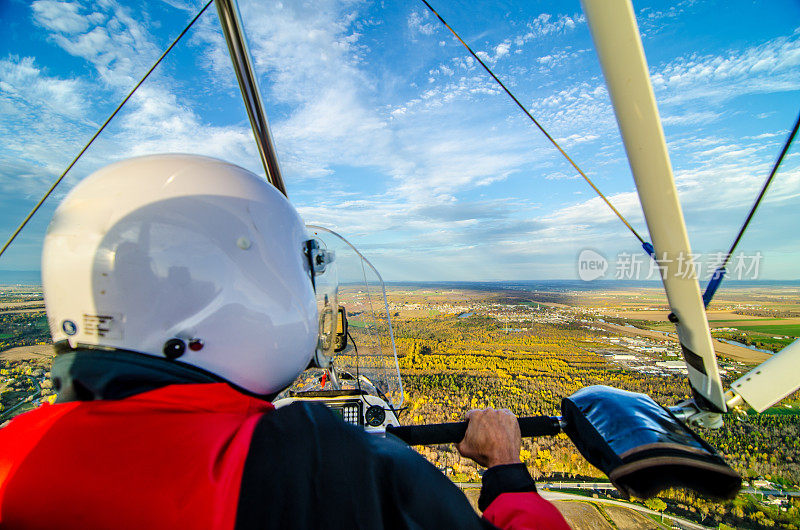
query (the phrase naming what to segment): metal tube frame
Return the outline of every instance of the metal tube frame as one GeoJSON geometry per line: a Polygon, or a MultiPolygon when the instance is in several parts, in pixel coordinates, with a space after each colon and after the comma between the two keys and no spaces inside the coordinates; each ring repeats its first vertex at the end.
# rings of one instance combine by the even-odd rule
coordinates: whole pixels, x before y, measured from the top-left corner
{"type": "Polygon", "coordinates": [[[595,44],[636,185],[637,190],[655,251],[654,257],[661,271],[668,302],[674,316],[679,340],[697,405],[706,412],[719,413],[726,412],[726,403],[704,305],[696,276],[680,273],[681,262],[692,255],[688,236],[645,57],[631,0],[582,0],[582,4],[595,44]]]}
{"type": "Polygon", "coordinates": [[[255,138],[259,153],[268,181],[276,187],[283,195],[288,197],[278,162],[267,119],[263,106],[258,84],[253,70],[249,51],[242,28],[241,19],[235,0],[215,0],[221,27],[225,37],[229,52],[255,138]]]}

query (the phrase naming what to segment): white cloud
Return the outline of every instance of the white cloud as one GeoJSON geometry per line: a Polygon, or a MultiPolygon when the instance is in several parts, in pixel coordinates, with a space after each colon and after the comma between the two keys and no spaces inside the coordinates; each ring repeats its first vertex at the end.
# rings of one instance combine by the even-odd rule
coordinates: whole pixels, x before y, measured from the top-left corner
{"type": "Polygon", "coordinates": [[[638,11],[636,16],[639,27],[644,39],[662,31],[665,25],[670,22],[664,19],[677,19],[686,13],[692,7],[697,4],[696,0],[682,0],[678,2],[674,2],[665,9],[658,10],[648,6],[643,8],[638,11]]]}
{"type": "MultiPolygon", "coordinates": [[[[706,111],[697,111],[679,114],[668,114],[661,117],[662,124],[666,126],[689,125],[693,125],[697,126],[711,123],[722,117],[722,113],[704,110],[706,111]]],[[[681,112],[681,108],[670,108],[670,112],[681,112]]]]}
{"type": "Polygon", "coordinates": [[[78,3],[49,0],[38,0],[31,5],[33,10],[35,19],[41,24],[51,30],[72,34],[85,32],[89,26],[89,22],[81,11],[81,7],[78,3]]]}
{"type": "Polygon", "coordinates": [[[673,60],[651,73],[651,80],[662,102],[668,104],[678,104],[698,99],[705,99],[717,105],[727,100],[749,94],[795,91],[800,89],[800,31],[788,37],[779,37],[758,45],[739,50],[732,50],[720,55],[693,55],[673,60]]]}
{"type": "Polygon", "coordinates": [[[419,33],[428,36],[433,35],[436,29],[435,21],[432,21],[430,16],[427,11],[423,11],[421,15],[419,11],[412,11],[408,17],[408,26],[412,33],[412,34],[419,33]]]}
{"type": "Polygon", "coordinates": [[[499,44],[494,48],[495,58],[497,59],[501,58],[509,53],[510,49],[510,44],[506,42],[499,44]]]}
{"type": "Polygon", "coordinates": [[[588,53],[594,53],[593,49],[581,49],[575,50],[570,46],[556,49],[545,55],[538,57],[535,62],[539,64],[538,72],[542,74],[553,74],[553,70],[560,69],[566,71],[579,60],[582,55],[588,53]]]}
{"type": "MultiPolygon", "coordinates": [[[[440,66],[428,71],[431,77],[443,76],[433,88],[423,91],[416,97],[389,108],[384,116],[362,107],[364,94],[339,81],[331,91],[323,90],[305,99],[289,119],[277,125],[281,138],[292,139],[290,151],[299,153],[302,160],[317,159],[321,162],[335,151],[339,158],[357,164],[372,164],[396,177],[398,188],[366,204],[326,204],[304,209],[304,215],[334,224],[346,232],[360,234],[366,238],[383,230],[411,230],[415,235],[404,243],[412,246],[430,226],[414,216],[420,211],[399,196],[454,198],[453,193],[507,178],[538,157],[530,151],[529,139],[509,142],[507,133],[475,136],[464,123],[447,125],[448,118],[471,99],[483,101],[483,95],[498,95],[497,87],[481,74],[454,76],[440,66]],[[335,127],[338,122],[343,129],[359,131],[351,137],[359,146],[343,146],[335,127]],[[436,129],[448,130],[448,139],[438,139],[436,129]],[[338,143],[340,154],[332,148],[331,142],[338,143]],[[341,217],[327,213],[331,211],[344,212],[341,217]]],[[[596,141],[609,135],[616,137],[616,124],[606,91],[600,79],[590,79],[536,100],[531,107],[549,123],[567,145],[575,145],[596,141]]],[[[618,237],[620,224],[600,199],[594,198],[558,209],[544,217],[548,228],[535,230],[536,244],[524,236],[522,246],[541,248],[544,241],[577,244],[598,237],[618,237]]],[[[718,118],[717,112],[689,110],[668,107],[663,112],[666,126],[694,125],[718,118]]],[[[636,192],[612,193],[614,204],[630,218],[644,226],[636,192]]],[[[688,204],[708,193],[713,185],[711,179],[698,186],[680,172],[679,183],[688,204]]],[[[467,219],[437,229],[438,242],[454,244],[464,240],[459,231],[467,228],[467,219]]],[[[541,17],[536,35],[541,36],[571,29],[575,25],[562,18],[556,21],[541,17]]],[[[330,64],[365,85],[363,72],[357,71],[357,64],[341,54],[330,64]]],[[[313,56],[298,55],[295,64],[310,65],[302,70],[307,75],[326,77],[326,71],[314,63],[313,56]]],[[[726,157],[742,161],[751,151],[734,149],[725,154],[719,152],[714,158],[718,164],[726,157]]],[[[452,71],[470,72],[474,67],[471,60],[455,56],[452,71]]],[[[551,67],[570,56],[566,52],[540,60],[543,66],[551,67]]],[[[508,50],[497,45],[484,55],[490,61],[507,54],[508,50]]],[[[551,171],[545,179],[576,178],[551,171]]],[[[514,245],[506,245],[505,250],[510,253],[514,245]]],[[[489,226],[497,221],[487,220],[489,226]]]]}
{"type": "Polygon", "coordinates": [[[560,172],[550,173],[544,176],[546,180],[573,180],[581,177],[577,173],[568,175],[564,173],[560,172]]]}
{"type": "MultiPolygon", "coordinates": [[[[697,161],[686,163],[675,171],[675,178],[684,213],[690,226],[690,235],[699,242],[699,249],[707,252],[720,244],[718,235],[710,234],[711,226],[719,226],[723,221],[731,224],[721,232],[730,238],[752,203],[772,164],[772,158],[777,150],[774,145],[764,145],[758,142],[748,145],[741,145],[729,139],[711,139],[707,144],[720,144],[693,154],[697,161]]],[[[577,239],[584,238],[587,245],[612,233],[623,234],[625,229],[605,203],[597,196],[561,208],[544,217],[543,221],[554,230],[571,230],[577,239]]],[[[783,170],[767,197],[770,208],[765,208],[761,215],[768,215],[776,205],[789,204],[800,196],[800,171],[794,161],[783,170]]],[[[610,201],[644,237],[648,238],[637,192],[631,191],[607,195],[610,201]]],[[[693,145],[703,145],[701,141],[691,138],[681,145],[680,150],[691,150],[693,145]]]]}
{"type": "Polygon", "coordinates": [[[491,54],[481,51],[476,52],[476,55],[483,61],[492,65],[494,65],[502,58],[509,54],[511,47],[511,41],[507,40],[493,47],[491,54]]]}
{"type": "Polygon", "coordinates": [[[60,172],[76,150],[77,138],[89,138],[91,126],[87,127],[83,119],[89,107],[84,94],[87,86],[83,81],[75,79],[65,79],[49,75],[38,66],[34,58],[12,56],[0,60],[0,128],[3,132],[2,138],[3,148],[0,154],[0,187],[7,193],[40,194],[60,172]]]}
{"type": "Polygon", "coordinates": [[[74,3],[37,0],[31,5],[35,23],[49,31],[49,37],[69,54],[89,61],[96,70],[102,82],[123,93],[130,89],[160,54],[160,50],[152,40],[144,24],[132,16],[128,9],[111,0],[92,4],[94,11],[74,3]],[[63,22],[75,17],[81,18],[82,24],[63,22]]]}
{"type": "Polygon", "coordinates": [[[233,126],[213,126],[206,123],[193,111],[180,104],[176,96],[158,87],[142,87],[136,94],[131,102],[134,107],[131,112],[120,118],[115,139],[122,151],[117,156],[125,157],[156,153],[173,152],[202,154],[232,161],[257,173],[263,172],[249,127],[233,126]]]}
{"type": "Polygon", "coordinates": [[[748,140],[762,140],[775,138],[785,136],[780,132],[776,132],[772,133],[764,133],[759,135],[753,136],[748,136],[742,138],[748,140]]]}
{"type": "Polygon", "coordinates": [[[174,8],[179,10],[188,12],[193,13],[197,11],[198,7],[198,2],[190,0],[160,0],[174,8]]]}
{"type": "MultiPolygon", "coordinates": [[[[62,171],[105,116],[101,114],[109,111],[108,93],[112,104],[129,90],[157,56],[158,49],[144,24],[131,17],[125,8],[112,1],[93,3],[94,13],[79,4],[41,0],[31,4],[34,23],[48,31],[49,38],[67,53],[83,59],[94,68],[97,75],[66,79],[48,75],[30,58],[11,57],[0,61],[0,105],[3,109],[2,119],[9,133],[4,139],[5,169],[14,172],[2,184],[41,192],[43,180],[51,181],[62,171]],[[80,24],[72,20],[75,16],[82,18],[80,24]]],[[[149,80],[128,103],[112,125],[83,157],[61,190],[65,192],[71,182],[102,164],[122,156],[171,150],[186,152],[201,152],[229,159],[253,159],[252,141],[241,127],[208,127],[197,115],[180,104],[166,77],[149,80]]]]}
{"type": "MultiPolygon", "coordinates": [[[[336,2],[321,2],[312,9],[299,5],[268,7],[245,12],[246,28],[258,69],[267,75],[262,78],[271,98],[291,105],[291,111],[283,119],[273,121],[274,137],[288,163],[286,169],[293,179],[331,175],[331,163],[373,168],[395,180],[384,182],[393,195],[441,194],[485,185],[505,178],[531,157],[530,149],[520,150],[519,141],[509,142],[505,134],[478,134],[453,120],[452,106],[460,100],[478,99],[481,95],[498,93],[497,87],[483,76],[455,76],[456,68],[470,69],[472,61],[459,57],[459,63],[441,64],[431,71],[452,80],[446,85],[423,91],[418,97],[384,109],[371,105],[375,83],[361,61],[362,46],[350,23],[358,17],[336,2]],[[440,140],[441,130],[450,130],[447,140],[440,140]]],[[[508,44],[495,46],[495,53],[501,56],[508,53],[508,44]]]]}
{"type": "MultiPolygon", "coordinates": [[[[545,217],[545,221],[553,228],[574,226],[588,226],[611,222],[615,227],[619,222],[616,216],[600,197],[594,195],[592,198],[559,209],[545,217]]],[[[635,191],[611,194],[607,197],[617,210],[630,222],[637,224],[643,220],[638,195],[635,191]]]]}
{"type": "Polygon", "coordinates": [[[44,74],[36,64],[34,57],[25,57],[11,56],[6,59],[0,59],[0,99],[10,104],[8,110],[17,114],[22,111],[22,107],[26,108],[28,112],[32,112],[36,109],[46,108],[50,112],[73,118],[81,117],[86,113],[87,106],[82,92],[86,89],[86,85],[78,79],[64,79],[44,74]]]}
{"type": "Polygon", "coordinates": [[[529,105],[532,114],[539,119],[550,134],[574,143],[586,142],[610,135],[616,136],[617,125],[606,89],[599,79],[593,78],[589,82],[583,81],[553,93],[547,96],[534,99],[529,105]]]}
{"type": "MultiPolygon", "coordinates": [[[[462,49],[429,39],[433,54],[419,58],[417,77],[392,71],[397,65],[373,65],[366,16],[375,6],[361,2],[322,0],[313,4],[242,2],[245,27],[272,120],[273,132],[290,192],[305,218],[341,231],[400,276],[419,270],[420,258],[430,265],[429,277],[498,277],[498,263],[510,278],[542,270],[558,277],[566,249],[582,245],[617,245],[625,229],[601,201],[593,197],[567,166],[462,49]],[[351,168],[368,184],[365,192],[344,175],[351,168]],[[542,198],[542,205],[520,198],[497,201],[498,193],[542,198]]],[[[130,16],[129,10],[110,0],[92,5],[41,0],[33,4],[33,20],[66,53],[83,60],[97,74],[74,79],[50,73],[31,58],[0,59],[0,124],[14,123],[0,156],[4,189],[30,191],[60,171],[92,131],[91,125],[152,63],[166,39],[151,35],[158,21],[130,16]]],[[[748,206],[785,134],[771,133],[767,123],[750,136],[703,136],[707,124],[728,119],[716,102],[745,94],[788,90],[798,86],[798,34],[741,49],[673,59],[652,70],[676,169],[676,178],[690,223],[748,206]]],[[[581,16],[542,15],[528,23],[518,37],[501,33],[481,51],[487,62],[504,65],[503,76],[537,117],[610,192],[611,201],[640,229],[646,232],[635,192],[628,180],[614,117],[602,79],[583,72],[559,75],[588,50],[578,49],[575,28],[585,22],[581,16]],[[558,85],[532,86],[529,77],[543,73],[558,85]]],[[[217,20],[211,15],[202,18],[188,40],[206,64],[205,81],[191,89],[216,96],[210,114],[187,98],[178,73],[165,68],[145,85],[87,156],[75,176],[117,157],[164,151],[193,152],[222,157],[261,172],[217,20]],[[210,121],[224,107],[227,117],[210,121]]],[[[769,195],[765,216],[800,194],[798,159],[789,159],[769,195]]],[[[436,19],[412,8],[403,13],[396,37],[408,45],[440,31],[436,19]]],[[[198,8],[188,0],[164,0],[188,16],[198,8]]]]}
{"type": "Polygon", "coordinates": [[[566,137],[556,139],[560,144],[567,145],[571,145],[589,142],[591,142],[600,138],[600,136],[595,134],[573,134],[566,137]]]}
{"type": "MultiPolygon", "coordinates": [[[[718,55],[680,57],[665,64],[651,67],[651,75],[664,126],[700,126],[715,122],[725,116],[725,109],[711,109],[687,104],[700,99],[719,107],[728,99],[754,93],[769,93],[800,89],[800,45],[800,31],[790,37],[781,37],[746,49],[740,52],[728,51],[718,55]]],[[[618,128],[606,89],[601,78],[591,78],[568,86],[543,97],[533,99],[529,105],[533,115],[538,117],[551,134],[557,135],[566,141],[618,137],[618,128]]],[[[551,56],[543,56],[538,60],[547,65],[555,59],[551,56]]]]}
{"type": "Polygon", "coordinates": [[[581,14],[569,15],[560,14],[554,19],[551,14],[543,13],[525,25],[528,27],[526,32],[514,38],[514,42],[519,48],[527,43],[550,35],[561,34],[574,30],[578,24],[582,24],[586,22],[585,16],[581,14]]]}

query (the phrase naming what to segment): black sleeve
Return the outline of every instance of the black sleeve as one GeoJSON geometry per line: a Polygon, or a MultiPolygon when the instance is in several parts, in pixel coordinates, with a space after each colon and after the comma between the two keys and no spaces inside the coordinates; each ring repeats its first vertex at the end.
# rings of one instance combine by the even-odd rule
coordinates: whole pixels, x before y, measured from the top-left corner
{"type": "Polygon", "coordinates": [[[432,465],[402,442],[367,434],[360,428],[348,425],[321,404],[296,403],[263,415],[255,429],[243,473],[236,519],[237,529],[266,528],[455,528],[463,529],[495,528],[476,514],[461,491],[432,465]]]}
{"type": "Polygon", "coordinates": [[[536,492],[535,483],[524,463],[517,464],[499,465],[487,469],[482,478],[482,486],[478,504],[481,511],[485,511],[492,502],[502,493],[515,492],[536,492]]]}

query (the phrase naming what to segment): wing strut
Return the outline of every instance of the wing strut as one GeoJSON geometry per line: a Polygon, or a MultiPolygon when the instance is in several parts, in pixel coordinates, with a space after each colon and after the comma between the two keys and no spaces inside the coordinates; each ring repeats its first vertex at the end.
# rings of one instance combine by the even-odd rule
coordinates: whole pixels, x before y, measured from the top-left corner
{"type": "Polygon", "coordinates": [[[257,145],[259,153],[268,181],[272,184],[285,196],[287,195],[270,132],[267,118],[265,114],[257,81],[252,66],[249,52],[242,28],[241,20],[235,0],[215,0],[220,22],[228,47],[230,55],[257,145]]]}
{"type": "Polygon", "coordinates": [[[691,265],[691,250],[664,137],[633,8],[629,0],[581,0],[594,39],[653,244],[669,304],[672,311],[696,403],[701,409],[715,413],[725,412],[727,408],[706,315],[696,275],[683,273],[691,265]]]}

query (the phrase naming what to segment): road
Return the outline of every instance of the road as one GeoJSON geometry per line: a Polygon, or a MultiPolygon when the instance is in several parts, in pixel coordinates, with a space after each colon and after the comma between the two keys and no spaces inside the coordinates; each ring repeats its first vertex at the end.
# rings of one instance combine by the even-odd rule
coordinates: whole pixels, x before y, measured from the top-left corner
{"type": "Polygon", "coordinates": [[[791,491],[759,489],[742,489],[739,493],[745,493],[749,494],[770,496],[781,497],[800,497],[800,491],[791,491]]]}
{"type": "MultiPolygon", "coordinates": [[[[602,491],[616,490],[613,485],[607,482],[539,482],[537,487],[542,497],[549,500],[577,500],[620,505],[643,513],[661,516],[659,512],[638,505],[612,499],[596,498],[550,490],[557,489],[580,489],[602,491]]],[[[760,495],[766,496],[770,495],[778,497],[800,497],[800,491],[790,491],[759,489],[742,489],[740,493],[760,495]]],[[[683,527],[695,530],[704,530],[709,528],[679,517],[671,515],[664,515],[669,519],[678,523],[683,527]]],[[[455,483],[460,489],[481,488],[481,483],[455,483]]]]}
{"type": "MultiPolygon", "coordinates": [[[[603,491],[608,491],[617,489],[611,483],[603,482],[553,482],[551,483],[538,483],[538,487],[545,489],[553,489],[557,490],[568,489],[579,489],[603,491]]],[[[788,491],[772,489],[742,489],[739,493],[781,497],[800,497],[800,491],[788,491]]]]}
{"type": "Polygon", "coordinates": [[[26,308],[18,309],[0,310],[0,314],[9,314],[32,313],[44,313],[46,308],[42,307],[40,308],[26,308]]]}
{"type": "Polygon", "coordinates": [[[617,489],[610,483],[606,482],[554,482],[550,483],[537,483],[539,487],[546,489],[577,489],[600,490],[613,490],[617,489]]]}
{"type": "MultiPolygon", "coordinates": [[[[655,515],[660,517],[661,513],[638,505],[616,500],[599,498],[588,498],[584,496],[557,492],[540,490],[540,495],[544,498],[550,501],[559,500],[576,500],[588,502],[619,505],[620,506],[647,514],[655,515]]],[[[710,530],[716,527],[707,527],[682,518],[671,515],[664,516],[671,521],[673,525],[677,523],[683,528],[694,530],[710,530]]]]}
{"type": "Polygon", "coordinates": [[[37,398],[41,395],[41,386],[39,381],[35,378],[31,376],[25,375],[25,377],[35,385],[37,390],[35,394],[32,394],[31,401],[24,400],[20,401],[17,405],[7,410],[0,413],[0,424],[1,424],[12,415],[13,412],[24,405],[37,398]]]}
{"type": "MultiPolygon", "coordinates": [[[[601,482],[565,483],[557,482],[555,483],[537,483],[537,488],[541,496],[548,500],[577,500],[587,502],[614,504],[647,514],[655,515],[661,517],[661,513],[638,505],[612,499],[596,498],[573,494],[548,490],[551,488],[574,488],[581,489],[614,490],[614,486],[609,483],[601,482]]],[[[683,528],[694,530],[709,530],[710,528],[676,516],[670,515],[665,515],[666,518],[678,524],[683,528]]],[[[460,489],[480,488],[481,483],[455,483],[460,489]]]]}

